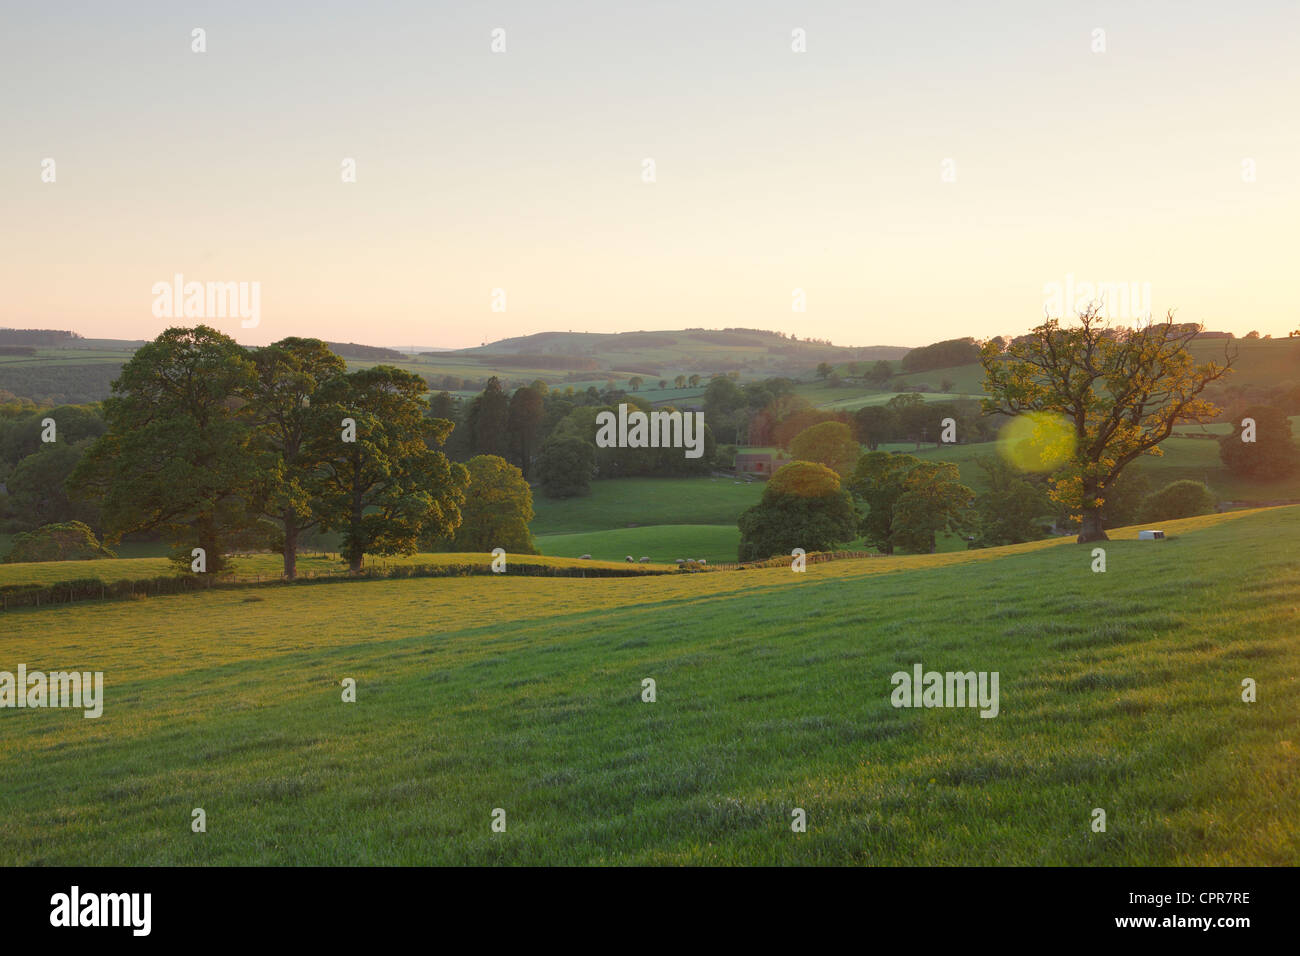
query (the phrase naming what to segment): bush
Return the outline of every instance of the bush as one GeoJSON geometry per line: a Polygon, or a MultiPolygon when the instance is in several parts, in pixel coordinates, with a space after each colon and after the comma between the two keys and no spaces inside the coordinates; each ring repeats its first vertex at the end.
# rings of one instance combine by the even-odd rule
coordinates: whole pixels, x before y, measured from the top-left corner
{"type": "Polygon", "coordinates": [[[593,443],[574,437],[552,437],[543,446],[536,465],[536,474],[544,495],[551,498],[565,498],[585,495],[590,492],[590,482],[596,467],[596,452],[593,443]]]}
{"type": "Polygon", "coordinates": [[[88,526],[78,520],[62,523],[45,525],[38,529],[15,536],[10,552],[4,558],[5,563],[17,563],[112,558],[116,556],[112,551],[103,547],[88,526]]]}
{"type": "Polygon", "coordinates": [[[1181,480],[1170,483],[1160,490],[1149,495],[1144,499],[1138,514],[1139,521],[1143,523],[1177,519],[1212,513],[1217,510],[1217,499],[1211,490],[1203,483],[1187,480],[1181,480]]]}
{"type": "Polygon", "coordinates": [[[1234,424],[1234,433],[1220,440],[1220,457],[1226,467],[1236,475],[1255,480],[1272,480],[1286,477],[1294,472],[1300,464],[1300,450],[1293,441],[1290,422],[1284,410],[1273,406],[1255,405],[1245,409],[1241,418],[1252,418],[1256,424],[1256,432],[1252,442],[1241,441],[1243,430],[1239,421],[1234,424]]]}
{"type": "Polygon", "coordinates": [[[836,545],[851,541],[856,537],[857,516],[848,493],[841,488],[838,476],[830,469],[816,463],[792,462],[779,470],[769,482],[759,503],[741,514],[738,523],[742,535],[738,555],[740,561],[762,560],[775,555],[787,555],[798,546],[808,552],[832,550],[836,545]]]}

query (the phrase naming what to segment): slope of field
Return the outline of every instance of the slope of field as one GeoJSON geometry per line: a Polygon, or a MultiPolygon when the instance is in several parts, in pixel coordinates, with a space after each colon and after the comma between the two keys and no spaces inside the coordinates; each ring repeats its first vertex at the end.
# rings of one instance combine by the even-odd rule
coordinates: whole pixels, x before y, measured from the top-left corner
{"type": "Polygon", "coordinates": [[[771,332],[747,329],[688,329],[627,332],[623,333],[547,332],[490,342],[478,348],[462,350],[455,355],[473,356],[478,353],[573,356],[593,357],[604,367],[625,368],[650,365],[689,369],[713,363],[720,369],[746,364],[791,363],[814,365],[822,361],[836,363],[849,360],[900,359],[910,349],[895,346],[844,347],[782,338],[771,332]]]}
{"type": "MultiPolygon", "coordinates": [[[[1235,352],[1232,372],[1226,380],[1228,385],[1279,385],[1286,381],[1295,385],[1300,378],[1300,339],[1253,339],[1236,338],[1228,344],[1229,353],[1235,352]]],[[[1225,339],[1196,339],[1189,345],[1189,351],[1198,363],[1213,361],[1223,365],[1225,358],[1225,339]]]]}
{"type": "Polygon", "coordinates": [[[1053,541],[982,552],[816,564],[799,576],[783,569],[616,580],[480,578],[364,582],[258,593],[225,592],[16,612],[4,618],[3,668],[104,670],[104,716],[49,709],[0,711],[0,864],[606,864],[613,863],[1032,864],[1296,864],[1300,859],[1300,645],[1295,634],[1300,507],[1171,523],[1167,542],[1110,541],[1107,574],[1090,573],[1091,548],[1053,541]],[[894,709],[890,675],[918,663],[930,669],[999,672],[1000,715],[983,720],[974,709],[894,709]],[[790,832],[793,808],[807,810],[808,833],[790,832]],[[341,703],[340,681],[357,680],[357,703],[341,703]],[[1241,681],[1258,681],[1258,703],[1241,702],[1241,681]],[[207,833],[191,833],[191,810],[206,810],[207,833]],[[642,703],[642,679],[657,681],[657,702],[642,703]],[[1107,832],[1090,830],[1095,807],[1107,810],[1107,832]],[[493,809],[506,811],[507,832],[491,831],[493,809]]]}
{"type": "MultiPolygon", "coordinates": [[[[860,390],[840,389],[828,391],[839,392],[839,398],[813,393],[824,400],[816,402],[819,407],[834,411],[846,411],[851,412],[866,406],[885,405],[900,392],[879,392],[860,390]]],[[[934,403],[964,399],[979,399],[985,396],[974,394],[925,392],[916,394],[928,403],[934,403]]]]}
{"type": "Polygon", "coordinates": [[[710,477],[696,478],[628,478],[592,481],[590,495],[566,499],[550,499],[538,494],[534,498],[535,519],[530,526],[535,535],[545,535],[596,531],[652,525],[734,525],[740,513],[757,502],[762,494],[764,483],[710,477]]]}
{"type": "Polygon", "coordinates": [[[961,366],[896,375],[890,382],[890,387],[898,387],[902,385],[913,386],[925,384],[938,388],[945,379],[953,383],[953,388],[955,392],[984,397],[983,385],[985,376],[982,366],[976,363],[961,366]]]}

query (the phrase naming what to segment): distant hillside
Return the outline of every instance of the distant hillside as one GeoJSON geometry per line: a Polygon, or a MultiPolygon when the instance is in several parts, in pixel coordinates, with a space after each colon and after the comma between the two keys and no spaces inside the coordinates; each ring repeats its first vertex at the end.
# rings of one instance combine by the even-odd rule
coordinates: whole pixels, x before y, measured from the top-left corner
{"type": "Polygon", "coordinates": [[[485,364],[509,355],[528,356],[531,365],[543,367],[562,358],[557,367],[662,375],[689,373],[737,372],[767,375],[808,371],[821,362],[836,363],[855,360],[899,359],[910,350],[896,346],[844,347],[825,342],[794,339],[778,333],[755,329],[689,329],[669,331],[645,331],[618,333],[548,332],[504,339],[444,355],[483,359],[485,364]]]}

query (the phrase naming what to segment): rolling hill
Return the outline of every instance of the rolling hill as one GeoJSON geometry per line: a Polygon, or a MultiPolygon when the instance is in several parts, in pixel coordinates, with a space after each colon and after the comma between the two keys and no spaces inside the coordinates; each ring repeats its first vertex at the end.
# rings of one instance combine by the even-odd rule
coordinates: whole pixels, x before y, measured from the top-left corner
{"type": "Polygon", "coordinates": [[[1127,531],[1108,544],[1109,572],[1092,574],[1090,547],[1056,540],[979,552],[834,562],[795,575],[784,569],[609,580],[490,577],[366,582],[209,593],[17,611],[3,616],[6,663],[105,672],[104,715],[47,709],[8,711],[0,721],[0,863],[7,865],[453,864],[1294,865],[1300,861],[1300,649],[1294,629],[1300,574],[1293,543],[1300,531],[1300,507],[1170,522],[1166,542],[1139,542],[1127,531]],[[891,707],[891,674],[920,664],[930,669],[1000,673],[999,715],[987,720],[974,710],[891,707]],[[1242,703],[1242,678],[1258,682],[1258,702],[1242,703]],[[790,832],[793,809],[807,811],[807,833],[790,832]],[[1107,810],[1107,832],[1091,832],[1093,808],[1107,810]],[[206,811],[207,833],[190,831],[192,809],[206,811]],[[342,703],[340,682],[357,681],[357,702],[342,703]],[[489,828],[495,808],[506,811],[506,833],[489,828]],[[656,681],[656,702],[642,701],[644,679],[656,681]]]}

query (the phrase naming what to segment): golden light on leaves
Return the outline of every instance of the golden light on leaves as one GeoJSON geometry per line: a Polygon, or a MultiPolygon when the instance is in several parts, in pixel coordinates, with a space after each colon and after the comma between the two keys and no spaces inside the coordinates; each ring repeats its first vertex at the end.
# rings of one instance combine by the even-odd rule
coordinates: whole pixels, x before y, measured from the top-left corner
{"type": "Polygon", "coordinates": [[[1028,412],[1014,417],[999,433],[997,444],[999,454],[1013,467],[1026,472],[1052,472],[1068,461],[1075,451],[1075,432],[1070,422],[1064,416],[1045,412],[1028,412]]]}

